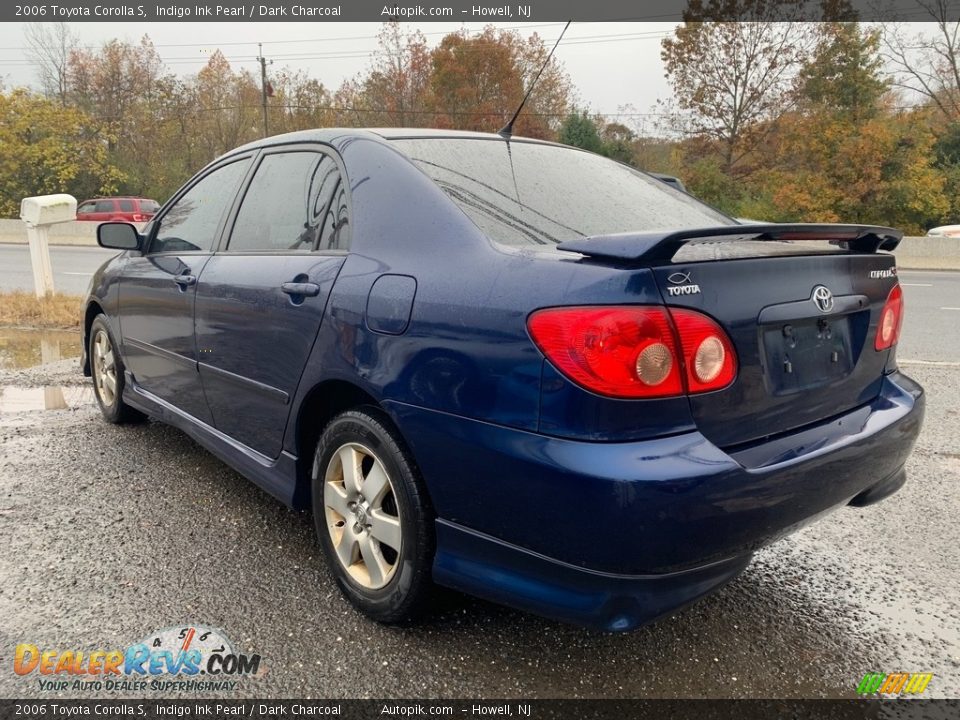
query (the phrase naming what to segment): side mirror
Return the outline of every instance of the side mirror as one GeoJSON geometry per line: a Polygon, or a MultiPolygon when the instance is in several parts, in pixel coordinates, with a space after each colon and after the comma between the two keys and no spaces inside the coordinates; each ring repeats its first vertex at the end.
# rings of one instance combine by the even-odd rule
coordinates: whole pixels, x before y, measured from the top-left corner
{"type": "Polygon", "coordinates": [[[97,229],[97,240],[99,245],[104,248],[124,250],[139,250],[141,242],[141,237],[134,225],[124,222],[107,222],[99,225],[97,229]]]}

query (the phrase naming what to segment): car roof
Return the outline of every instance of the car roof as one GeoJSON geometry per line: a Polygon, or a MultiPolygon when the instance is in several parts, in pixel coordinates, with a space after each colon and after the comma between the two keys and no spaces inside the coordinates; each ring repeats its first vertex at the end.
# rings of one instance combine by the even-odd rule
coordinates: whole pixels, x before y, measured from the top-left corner
{"type": "MultiPolygon", "coordinates": [[[[378,138],[386,140],[426,138],[448,138],[490,140],[504,140],[503,136],[496,133],[441,129],[398,127],[400,128],[322,128],[292,132],[253,141],[228,152],[224,156],[257,148],[283,144],[312,142],[325,143],[332,143],[336,140],[353,137],[362,138],[378,138]]],[[[553,145],[559,144],[533,138],[514,136],[510,141],[539,143],[553,145]]]]}

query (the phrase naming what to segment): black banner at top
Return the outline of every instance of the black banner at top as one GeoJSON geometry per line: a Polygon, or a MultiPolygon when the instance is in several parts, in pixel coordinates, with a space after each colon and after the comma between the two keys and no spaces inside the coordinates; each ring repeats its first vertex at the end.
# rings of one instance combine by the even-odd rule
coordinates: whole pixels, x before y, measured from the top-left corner
{"type": "Polygon", "coordinates": [[[0,22],[211,22],[289,22],[386,21],[394,19],[404,21],[481,22],[485,23],[539,21],[647,21],[716,20],[807,21],[840,20],[928,22],[960,20],[960,0],[740,0],[648,0],[628,2],[621,0],[524,0],[500,3],[495,0],[448,0],[399,3],[381,0],[192,0],[74,0],[26,0],[0,5],[0,22]]]}

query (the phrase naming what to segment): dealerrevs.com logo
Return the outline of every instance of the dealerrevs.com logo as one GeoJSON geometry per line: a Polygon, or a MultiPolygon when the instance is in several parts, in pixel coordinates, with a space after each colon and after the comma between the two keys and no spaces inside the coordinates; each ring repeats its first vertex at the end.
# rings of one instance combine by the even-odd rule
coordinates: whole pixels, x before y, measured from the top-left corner
{"type": "Polygon", "coordinates": [[[74,690],[127,692],[160,691],[191,691],[202,692],[238,689],[240,678],[253,677],[263,673],[260,655],[238,653],[225,635],[219,630],[196,625],[187,625],[160,630],[123,649],[96,650],[91,652],[43,648],[33,643],[20,643],[15,647],[13,671],[20,676],[36,678],[40,689],[46,691],[74,690]]]}

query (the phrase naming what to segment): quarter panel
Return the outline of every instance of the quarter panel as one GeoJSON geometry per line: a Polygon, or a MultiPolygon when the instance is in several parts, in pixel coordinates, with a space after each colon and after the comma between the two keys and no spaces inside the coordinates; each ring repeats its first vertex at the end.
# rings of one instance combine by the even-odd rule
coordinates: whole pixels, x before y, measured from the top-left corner
{"type": "MultiPolygon", "coordinates": [[[[665,402],[649,408],[596,396],[560,377],[551,385],[552,401],[543,404],[546,415],[541,416],[541,374],[545,372],[543,355],[527,335],[526,318],[535,308],[582,304],[659,304],[662,300],[649,270],[627,270],[550,251],[536,252],[510,249],[492,244],[437,186],[404,157],[382,142],[353,138],[339,145],[352,191],[352,250],[335,284],[328,307],[329,322],[324,323],[293,406],[298,407],[311,388],[328,379],[349,380],[380,401],[391,400],[527,430],[594,439],[633,439],[682,431],[691,427],[687,401],[665,402]],[[396,274],[415,277],[416,293],[408,327],[401,336],[370,331],[365,313],[371,289],[382,276],[396,274]]],[[[284,448],[295,453],[295,433],[288,428],[284,448]]]]}

